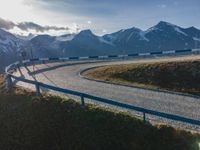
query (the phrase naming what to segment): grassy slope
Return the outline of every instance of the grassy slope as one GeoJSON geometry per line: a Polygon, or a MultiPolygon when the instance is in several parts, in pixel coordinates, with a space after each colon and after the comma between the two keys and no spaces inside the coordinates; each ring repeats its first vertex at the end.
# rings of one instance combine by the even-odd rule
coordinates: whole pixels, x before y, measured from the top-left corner
{"type": "MultiPolygon", "coordinates": [[[[139,120],[126,114],[114,112],[90,105],[87,109],[82,109],[79,104],[72,100],[50,95],[44,95],[40,97],[34,96],[32,92],[19,90],[15,90],[6,94],[5,90],[0,90],[0,149],[5,150],[67,150],[107,150],[105,149],[124,150],[128,149],[143,150],[197,150],[198,146],[197,142],[199,138],[198,135],[164,126],[153,126],[149,124],[145,124],[139,120]]],[[[0,82],[0,87],[4,89],[3,79],[1,77],[0,82]]]]}
{"type": "Polygon", "coordinates": [[[129,85],[145,87],[152,88],[158,88],[187,93],[193,94],[200,95],[200,60],[192,61],[187,60],[189,61],[166,62],[157,63],[139,64],[118,65],[102,67],[94,69],[84,73],[84,74],[90,78],[92,78],[100,80],[108,81],[116,83],[120,83],[129,85]]]}

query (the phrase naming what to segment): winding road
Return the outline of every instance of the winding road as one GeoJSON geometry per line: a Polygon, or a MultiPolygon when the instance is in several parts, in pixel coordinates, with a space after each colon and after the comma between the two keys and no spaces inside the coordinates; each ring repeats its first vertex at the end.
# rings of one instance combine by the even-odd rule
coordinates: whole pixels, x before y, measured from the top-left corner
{"type": "MultiPolygon", "coordinates": [[[[200,98],[196,97],[165,92],[161,92],[131,87],[111,84],[94,81],[86,79],[80,76],[80,72],[88,68],[106,65],[119,64],[139,63],[161,61],[171,61],[191,59],[200,59],[200,56],[196,56],[190,55],[192,56],[172,57],[150,58],[142,59],[116,60],[107,61],[109,60],[97,61],[93,60],[71,61],[52,63],[42,64],[33,66],[25,67],[21,67],[20,71],[15,72],[15,75],[23,77],[29,79],[34,80],[59,87],[65,88],[87,93],[93,95],[105,98],[113,99],[117,101],[123,102],[134,105],[139,106],[153,110],[159,111],[186,117],[200,120],[200,98]]],[[[17,82],[17,85],[22,86],[26,88],[35,89],[32,85],[26,84],[28,83],[17,82]]],[[[192,129],[200,131],[200,127],[189,125],[187,125],[186,128],[192,129]]],[[[157,122],[159,122],[159,118],[157,118],[157,122]]],[[[180,124],[178,123],[171,123],[174,124],[180,124]]],[[[45,91],[47,90],[43,89],[45,91]]]]}

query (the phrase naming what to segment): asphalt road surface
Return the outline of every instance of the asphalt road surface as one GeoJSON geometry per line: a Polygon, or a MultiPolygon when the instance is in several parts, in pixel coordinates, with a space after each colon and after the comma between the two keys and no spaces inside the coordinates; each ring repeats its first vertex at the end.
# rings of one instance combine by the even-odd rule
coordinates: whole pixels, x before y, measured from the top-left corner
{"type": "MultiPolygon", "coordinates": [[[[159,111],[195,119],[200,119],[200,98],[165,92],[161,92],[130,87],[105,83],[94,81],[88,80],[80,76],[80,72],[88,68],[106,65],[119,64],[139,63],[161,61],[165,61],[169,60],[173,61],[177,60],[196,59],[200,59],[200,56],[185,56],[181,57],[165,57],[159,58],[133,59],[125,60],[103,61],[87,61],[89,60],[81,61],[72,61],[55,63],[51,63],[38,65],[26,67],[21,67],[21,72],[16,72],[15,75],[24,77],[28,79],[34,80],[59,87],[65,88],[87,93],[93,95],[118,101],[139,106],[153,110],[159,111]]],[[[182,124],[167,120],[168,123],[190,129],[199,130],[200,132],[200,128],[196,126],[182,124]]],[[[22,86],[26,88],[35,89],[35,87],[31,85],[17,81],[17,85],[22,86]]],[[[151,120],[155,120],[155,122],[166,122],[166,121],[159,118],[155,118],[151,120]]],[[[47,91],[45,88],[43,91],[47,91]]]]}

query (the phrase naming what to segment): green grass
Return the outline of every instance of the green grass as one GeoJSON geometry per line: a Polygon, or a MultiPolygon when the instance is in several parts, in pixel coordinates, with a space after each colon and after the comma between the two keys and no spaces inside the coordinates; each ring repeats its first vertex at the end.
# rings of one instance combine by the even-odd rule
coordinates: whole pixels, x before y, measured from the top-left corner
{"type": "MultiPolygon", "coordinates": [[[[84,109],[80,105],[80,104],[72,100],[56,96],[44,94],[43,96],[37,97],[30,91],[23,91],[18,89],[8,93],[4,92],[1,92],[0,97],[0,149],[3,150],[77,150],[153,150],[198,150],[198,141],[200,141],[199,135],[181,130],[178,130],[168,126],[156,125],[158,126],[152,126],[151,124],[145,123],[125,113],[115,112],[91,105],[84,109]]],[[[0,85],[4,86],[2,81],[0,79],[0,85]]]]}
{"type": "Polygon", "coordinates": [[[188,60],[186,61],[161,62],[153,63],[134,64],[122,65],[118,65],[102,67],[94,69],[84,73],[87,77],[92,78],[99,80],[107,81],[117,83],[136,86],[151,88],[156,88],[169,90],[173,91],[193,94],[198,95],[200,95],[200,60],[188,60]]]}

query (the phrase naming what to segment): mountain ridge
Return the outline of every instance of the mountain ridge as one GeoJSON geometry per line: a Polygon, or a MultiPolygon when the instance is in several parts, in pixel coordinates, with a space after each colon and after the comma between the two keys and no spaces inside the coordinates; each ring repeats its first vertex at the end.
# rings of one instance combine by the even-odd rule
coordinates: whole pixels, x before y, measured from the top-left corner
{"type": "Polygon", "coordinates": [[[160,22],[146,30],[142,30],[138,28],[134,27],[128,29],[124,29],[108,34],[101,36],[95,35],[90,29],[83,30],[76,34],[67,34],[59,36],[43,35],[39,35],[35,36],[31,35],[26,39],[26,37],[21,38],[10,33],[0,28],[0,63],[4,66],[11,62],[18,60],[22,58],[22,52],[27,54],[23,55],[23,59],[32,57],[56,57],[79,56],[89,56],[117,54],[122,54],[144,52],[151,52],[173,50],[181,49],[200,48],[200,30],[194,27],[183,28],[174,24],[164,21],[160,21],[160,22]]]}

